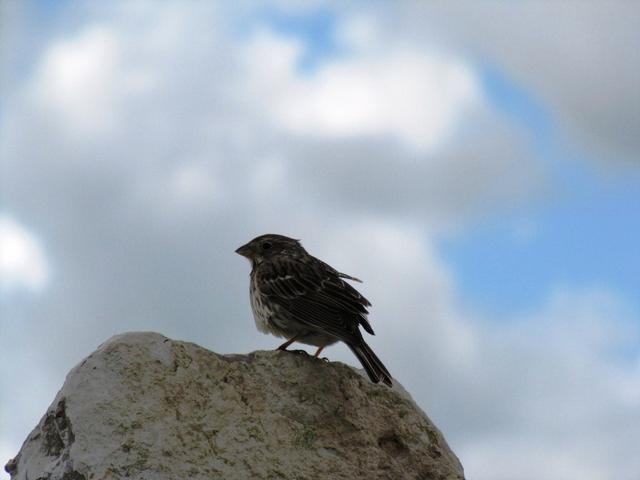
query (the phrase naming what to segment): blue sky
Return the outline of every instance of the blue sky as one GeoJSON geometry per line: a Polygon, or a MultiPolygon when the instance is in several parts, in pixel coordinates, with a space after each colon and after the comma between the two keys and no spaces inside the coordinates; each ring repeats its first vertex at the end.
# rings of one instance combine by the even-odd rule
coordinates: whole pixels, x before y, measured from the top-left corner
{"type": "Polygon", "coordinates": [[[640,238],[637,225],[632,220],[638,208],[637,184],[629,185],[629,181],[620,180],[613,186],[591,190],[585,182],[573,198],[566,199],[553,206],[532,206],[519,213],[502,218],[488,219],[469,228],[461,237],[441,241],[442,251],[457,273],[464,296],[479,306],[497,313],[511,313],[537,305],[554,285],[608,286],[623,293],[637,309],[640,290],[637,280],[640,264],[636,251],[640,238]],[[531,225],[531,238],[521,239],[514,232],[514,225],[523,218],[531,225]]]}
{"type": "MultiPolygon", "coordinates": [[[[247,305],[247,265],[232,252],[252,237],[270,231],[301,238],[309,252],[364,280],[359,287],[372,302],[373,349],[444,433],[472,480],[637,479],[640,466],[633,449],[640,431],[640,269],[638,212],[640,205],[640,59],[628,53],[630,43],[640,44],[640,8],[634,3],[462,2],[432,3],[268,4],[209,2],[64,2],[2,3],[1,50],[0,159],[2,172],[0,220],[1,329],[5,347],[0,356],[0,461],[13,455],[50,403],[69,369],[111,335],[132,330],[152,330],[223,353],[275,348],[279,341],[256,331],[247,305]]],[[[356,365],[348,349],[338,346],[326,350],[330,358],[356,365]]]]}
{"type": "Polygon", "coordinates": [[[305,43],[305,53],[299,60],[298,66],[302,72],[313,71],[316,66],[325,59],[333,57],[340,54],[342,49],[335,37],[336,15],[330,8],[322,7],[313,8],[309,11],[291,13],[275,8],[266,7],[259,10],[247,23],[247,29],[244,33],[250,35],[256,25],[265,25],[283,35],[294,37],[305,43]]]}

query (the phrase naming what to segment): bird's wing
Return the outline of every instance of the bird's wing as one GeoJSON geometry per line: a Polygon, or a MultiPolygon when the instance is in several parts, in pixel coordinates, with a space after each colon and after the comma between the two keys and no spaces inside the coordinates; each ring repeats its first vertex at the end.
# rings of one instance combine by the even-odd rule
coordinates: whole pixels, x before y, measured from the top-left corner
{"type": "Polygon", "coordinates": [[[263,266],[259,271],[261,288],[261,292],[273,301],[278,303],[294,316],[296,320],[318,330],[324,331],[340,338],[356,335],[359,323],[367,332],[374,333],[367,319],[369,301],[341,278],[341,274],[325,263],[313,257],[304,259],[282,257],[276,261],[263,266]]]}

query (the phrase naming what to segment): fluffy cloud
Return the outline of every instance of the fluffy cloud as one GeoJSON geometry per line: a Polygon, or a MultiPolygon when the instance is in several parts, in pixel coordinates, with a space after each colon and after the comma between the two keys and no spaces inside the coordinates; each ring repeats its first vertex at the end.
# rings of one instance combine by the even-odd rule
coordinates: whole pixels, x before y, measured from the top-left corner
{"type": "Polygon", "coordinates": [[[117,106],[116,89],[120,87],[122,80],[113,76],[119,73],[118,62],[121,48],[112,32],[105,28],[93,27],[82,33],[81,37],[73,40],[60,42],[48,50],[40,68],[32,96],[34,104],[46,109],[52,109],[51,114],[77,135],[85,136],[96,130],[108,132],[115,121],[115,114],[114,110],[117,106]]]}
{"type": "Polygon", "coordinates": [[[529,90],[532,96],[547,105],[553,118],[582,150],[584,156],[607,162],[631,161],[637,164],[640,147],[640,91],[637,87],[640,79],[640,55],[633,46],[640,44],[640,5],[636,2],[617,2],[577,1],[557,2],[552,5],[542,2],[510,3],[495,1],[479,2],[455,2],[405,3],[398,9],[387,9],[378,18],[389,36],[394,36],[398,28],[419,39],[464,48],[468,53],[501,66],[507,74],[529,90]]]}
{"type": "MultiPolygon", "coordinates": [[[[359,211],[372,207],[379,212],[418,216],[444,226],[507,201],[512,203],[534,193],[543,182],[542,170],[527,151],[527,132],[509,124],[483,98],[472,68],[462,60],[417,47],[395,45],[381,52],[365,50],[354,41],[352,55],[327,61],[313,75],[299,71],[296,66],[303,45],[262,29],[248,35],[239,45],[232,43],[210,10],[201,6],[177,15],[174,8],[159,9],[148,29],[124,29],[125,22],[91,24],[45,50],[28,90],[18,92],[29,106],[8,117],[5,127],[12,134],[3,147],[10,159],[31,158],[39,162],[41,189],[51,191],[52,183],[76,180],[78,171],[64,179],[53,170],[78,168],[90,183],[96,168],[101,171],[101,181],[94,191],[106,194],[110,181],[119,182],[118,191],[166,212],[174,211],[173,203],[199,196],[220,208],[258,201],[266,193],[284,198],[304,195],[321,204],[329,197],[343,208],[359,211]],[[405,185],[399,190],[388,180],[390,173],[405,185]],[[343,100],[344,82],[354,94],[343,100]],[[26,134],[39,136],[38,145],[28,141],[26,134]],[[256,177],[269,170],[264,182],[256,177]],[[233,192],[223,186],[234,185],[233,192]]],[[[9,171],[16,177],[10,197],[17,199],[32,194],[21,186],[34,184],[19,177],[31,175],[25,162],[16,162],[9,171]]],[[[60,184],[49,197],[63,201],[60,184]]],[[[128,13],[137,19],[140,12],[128,13]]]]}
{"type": "Polygon", "coordinates": [[[10,218],[0,215],[0,288],[3,293],[10,293],[16,290],[24,289],[36,291],[41,290],[49,280],[49,266],[40,243],[30,232],[10,218]]]}
{"type": "Polygon", "coordinates": [[[273,137],[263,148],[269,149],[269,159],[278,158],[280,172],[287,171],[296,188],[289,185],[291,196],[302,195],[325,204],[328,199],[343,208],[352,206],[355,211],[374,209],[380,213],[420,217],[439,227],[452,225],[460,218],[488,210],[506,201],[515,204],[539,190],[544,182],[544,173],[528,151],[528,133],[510,123],[496,111],[484,97],[473,69],[463,59],[424,48],[404,45],[364,45],[361,38],[342,36],[349,54],[322,63],[313,74],[299,71],[298,62],[304,51],[304,45],[270,32],[257,31],[241,50],[247,74],[244,92],[273,129],[273,137]]]}
{"type": "Polygon", "coordinates": [[[520,478],[582,478],[603,479],[611,477],[632,479],[640,467],[640,463],[634,459],[633,447],[640,439],[638,431],[640,397],[637,387],[640,377],[637,354],[632,353],[640,338],[634,312],[616,295],[595,288],[588,290],[556,289],[540,311],[499,324],[486,323],[480,331],[480,349],[473,368],[468,371],[464,390],[457,395],[451,408],[466,412],[459,420],[466,440],[459,451],[479,478],[508,479],[517,471],[520,478]]]}
{"type": "Polygon", "coordinates": [[[278,39],[266,32],[255,37],[248,47],[248,65],[253,91],[277,124],[293,133],[319,138],[377,137],[391,135],[410,147],[423,151],[430,151],[449,138],[464,115],[475,110],[482,100],[477,81],[471,68],[462,61],[410,46],[398,46],[388,51],[364,51],[358,48],[357,53],[321,66],[313,75],[303,76],[295,68],[303,49],[283,39],[278,39]]]}

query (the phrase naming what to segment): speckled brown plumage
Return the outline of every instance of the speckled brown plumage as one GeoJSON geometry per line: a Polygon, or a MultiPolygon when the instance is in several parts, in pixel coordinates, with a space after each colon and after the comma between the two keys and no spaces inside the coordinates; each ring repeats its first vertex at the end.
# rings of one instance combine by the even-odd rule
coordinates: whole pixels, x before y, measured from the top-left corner
{"type": "Polygon", "coordinates": [[[339,341],[344,342],[358,358],[372,381],[376,383],[380,381],[392,386],[391,375],[365,341],[359,327],[371,334],[375,334],[367,318],[370,302],[345,280],[360,281],[356,278],[339,272],[327,264],[309,254],[298,241],[281,235],[267,234],[256,238],[235,251],[251,260],[250,291],[251,305],[258,330],[288,339],[279,349],[285,349],[293,340],[319,347],[316,356],[325,347],[339,341]]]}

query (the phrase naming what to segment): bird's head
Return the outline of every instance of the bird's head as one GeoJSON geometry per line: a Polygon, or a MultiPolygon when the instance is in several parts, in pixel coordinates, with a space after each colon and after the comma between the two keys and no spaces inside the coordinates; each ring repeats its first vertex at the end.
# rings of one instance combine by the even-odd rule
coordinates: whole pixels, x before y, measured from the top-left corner
{"type": "Polygon", "coordinates": [[[249,259],[255,264],[259,264],[264,260],[274,256],[282,254],[295,255],[306,253],[299,240],[276,234],[266,234],[257,237],[235,250],[235,252],[249,259]]]}

